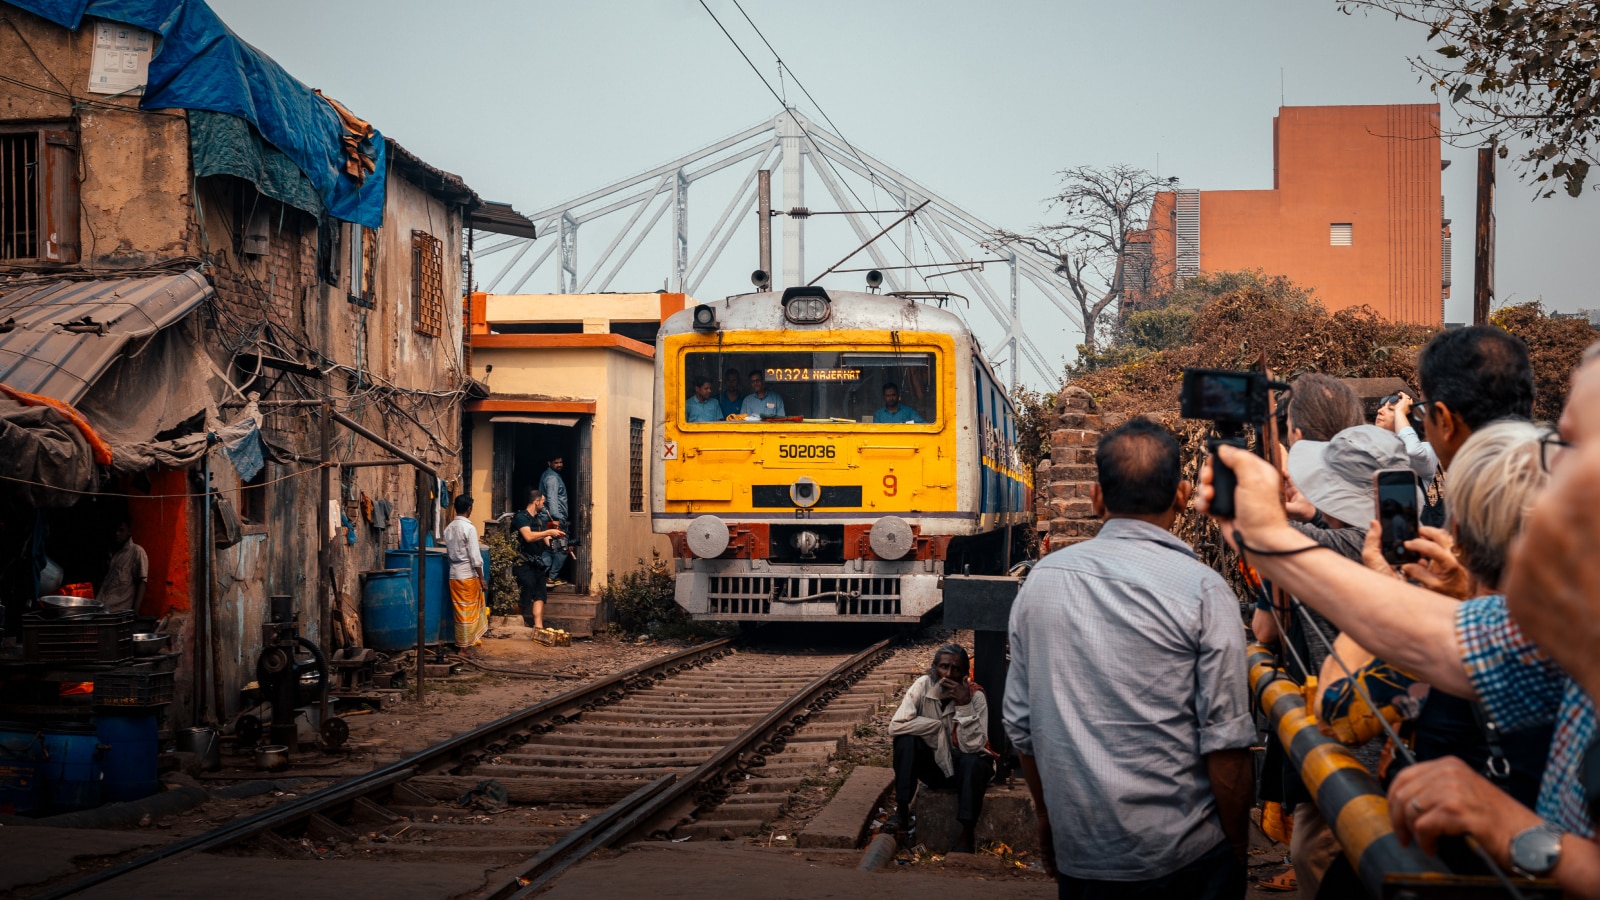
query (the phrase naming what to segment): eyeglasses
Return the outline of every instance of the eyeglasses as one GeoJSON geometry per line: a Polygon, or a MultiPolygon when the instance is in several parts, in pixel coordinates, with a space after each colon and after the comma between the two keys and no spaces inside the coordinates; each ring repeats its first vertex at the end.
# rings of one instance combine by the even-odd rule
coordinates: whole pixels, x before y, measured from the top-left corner
{"type": "Polygon", "coordinates": [[[1548,432],[1539,439],[1541,469],[1547,473],[1552,472],[1555,462],[1564,451],[1574,445],[1570,442],[1561,439],[1557,432],[1548,432]]]}

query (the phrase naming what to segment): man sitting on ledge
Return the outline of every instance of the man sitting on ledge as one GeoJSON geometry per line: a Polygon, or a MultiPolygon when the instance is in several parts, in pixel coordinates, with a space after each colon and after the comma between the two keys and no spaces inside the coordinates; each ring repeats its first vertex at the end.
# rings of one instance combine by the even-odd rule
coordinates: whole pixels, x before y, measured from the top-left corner
{"type": "Polygon", "coordinates": [[[958,792],[957,817],[963,835],[950,852],[975,852],[975,826],[982,809],[984,791],[993,774],[992,762],[987,750],[987,709],[983,691],[969,679],[970,661],[967,651],[956,643],[939,648],[928,671],[911,685],[891,721],[897,808],[884,830],[903,832],[910,821],[910,805],[919,781],[933,788],[953,788],[958,792]]]}

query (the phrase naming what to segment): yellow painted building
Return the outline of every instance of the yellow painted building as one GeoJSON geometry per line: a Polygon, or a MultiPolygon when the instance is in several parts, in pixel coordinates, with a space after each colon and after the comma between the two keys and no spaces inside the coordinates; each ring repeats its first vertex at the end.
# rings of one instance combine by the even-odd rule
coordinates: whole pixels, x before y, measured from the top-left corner
{"type": "Polygon", "coordinates": [[[489,397],[467,402],[464,413],[471,436],[469,449],[470,491],[478,500],[474,516],[482,522],[519,509],[526,489],[537,486],[550,458],[561,455],[576,557],[561,574],[582,593],[597,593],[608,573],[622,574],[650,557],[652,549],[671,550],[666,537],[651,534],[649,465],[646,454],[651,441],[655,339],[661,321],[691,304],[683,294],[501,295],[475,293],[468,304],[472,376],[488,385],[489,397]]]}

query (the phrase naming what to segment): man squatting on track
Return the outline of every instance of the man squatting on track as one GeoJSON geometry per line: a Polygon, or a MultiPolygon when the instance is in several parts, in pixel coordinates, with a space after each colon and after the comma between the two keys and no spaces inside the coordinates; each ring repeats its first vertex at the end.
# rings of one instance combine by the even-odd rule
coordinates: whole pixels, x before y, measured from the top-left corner
{"type": "Polygon", "coordinates": [[[963,833],[951,852],[975,852],[975,825],[981,813],[984,790],[993,773],[992,760],[987,748],[987,707],[983,690],[969,679],[970,659],[966,650],[956,643],[939,648],[928,671],[911,685],[891,721],[889,731],[892,736],[897,808],[884,830],[894,832],[906,831],[911,821],[909,810],[919,781],[933,788],[954,788],[958,793],[957,818],[963,833]]]}

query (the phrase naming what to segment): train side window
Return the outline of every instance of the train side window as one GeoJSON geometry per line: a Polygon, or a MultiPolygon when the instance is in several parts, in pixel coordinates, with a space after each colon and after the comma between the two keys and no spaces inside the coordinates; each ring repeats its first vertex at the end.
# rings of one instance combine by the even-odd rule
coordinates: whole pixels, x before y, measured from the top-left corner
{"type": "Polygon", "coordinates": [[[820,352],[740,350],[717,352],[694,352],[685,354],[680,418],[687,423],[713,421],[708,403],[698,400],[690,386],[707,377],[716,385],[711,399],[717,404],[717,420],[750,425],[766,420],[845,424],[934,424],[939,418],[938,357],[930,352],[855,350],[820,352]]]}

